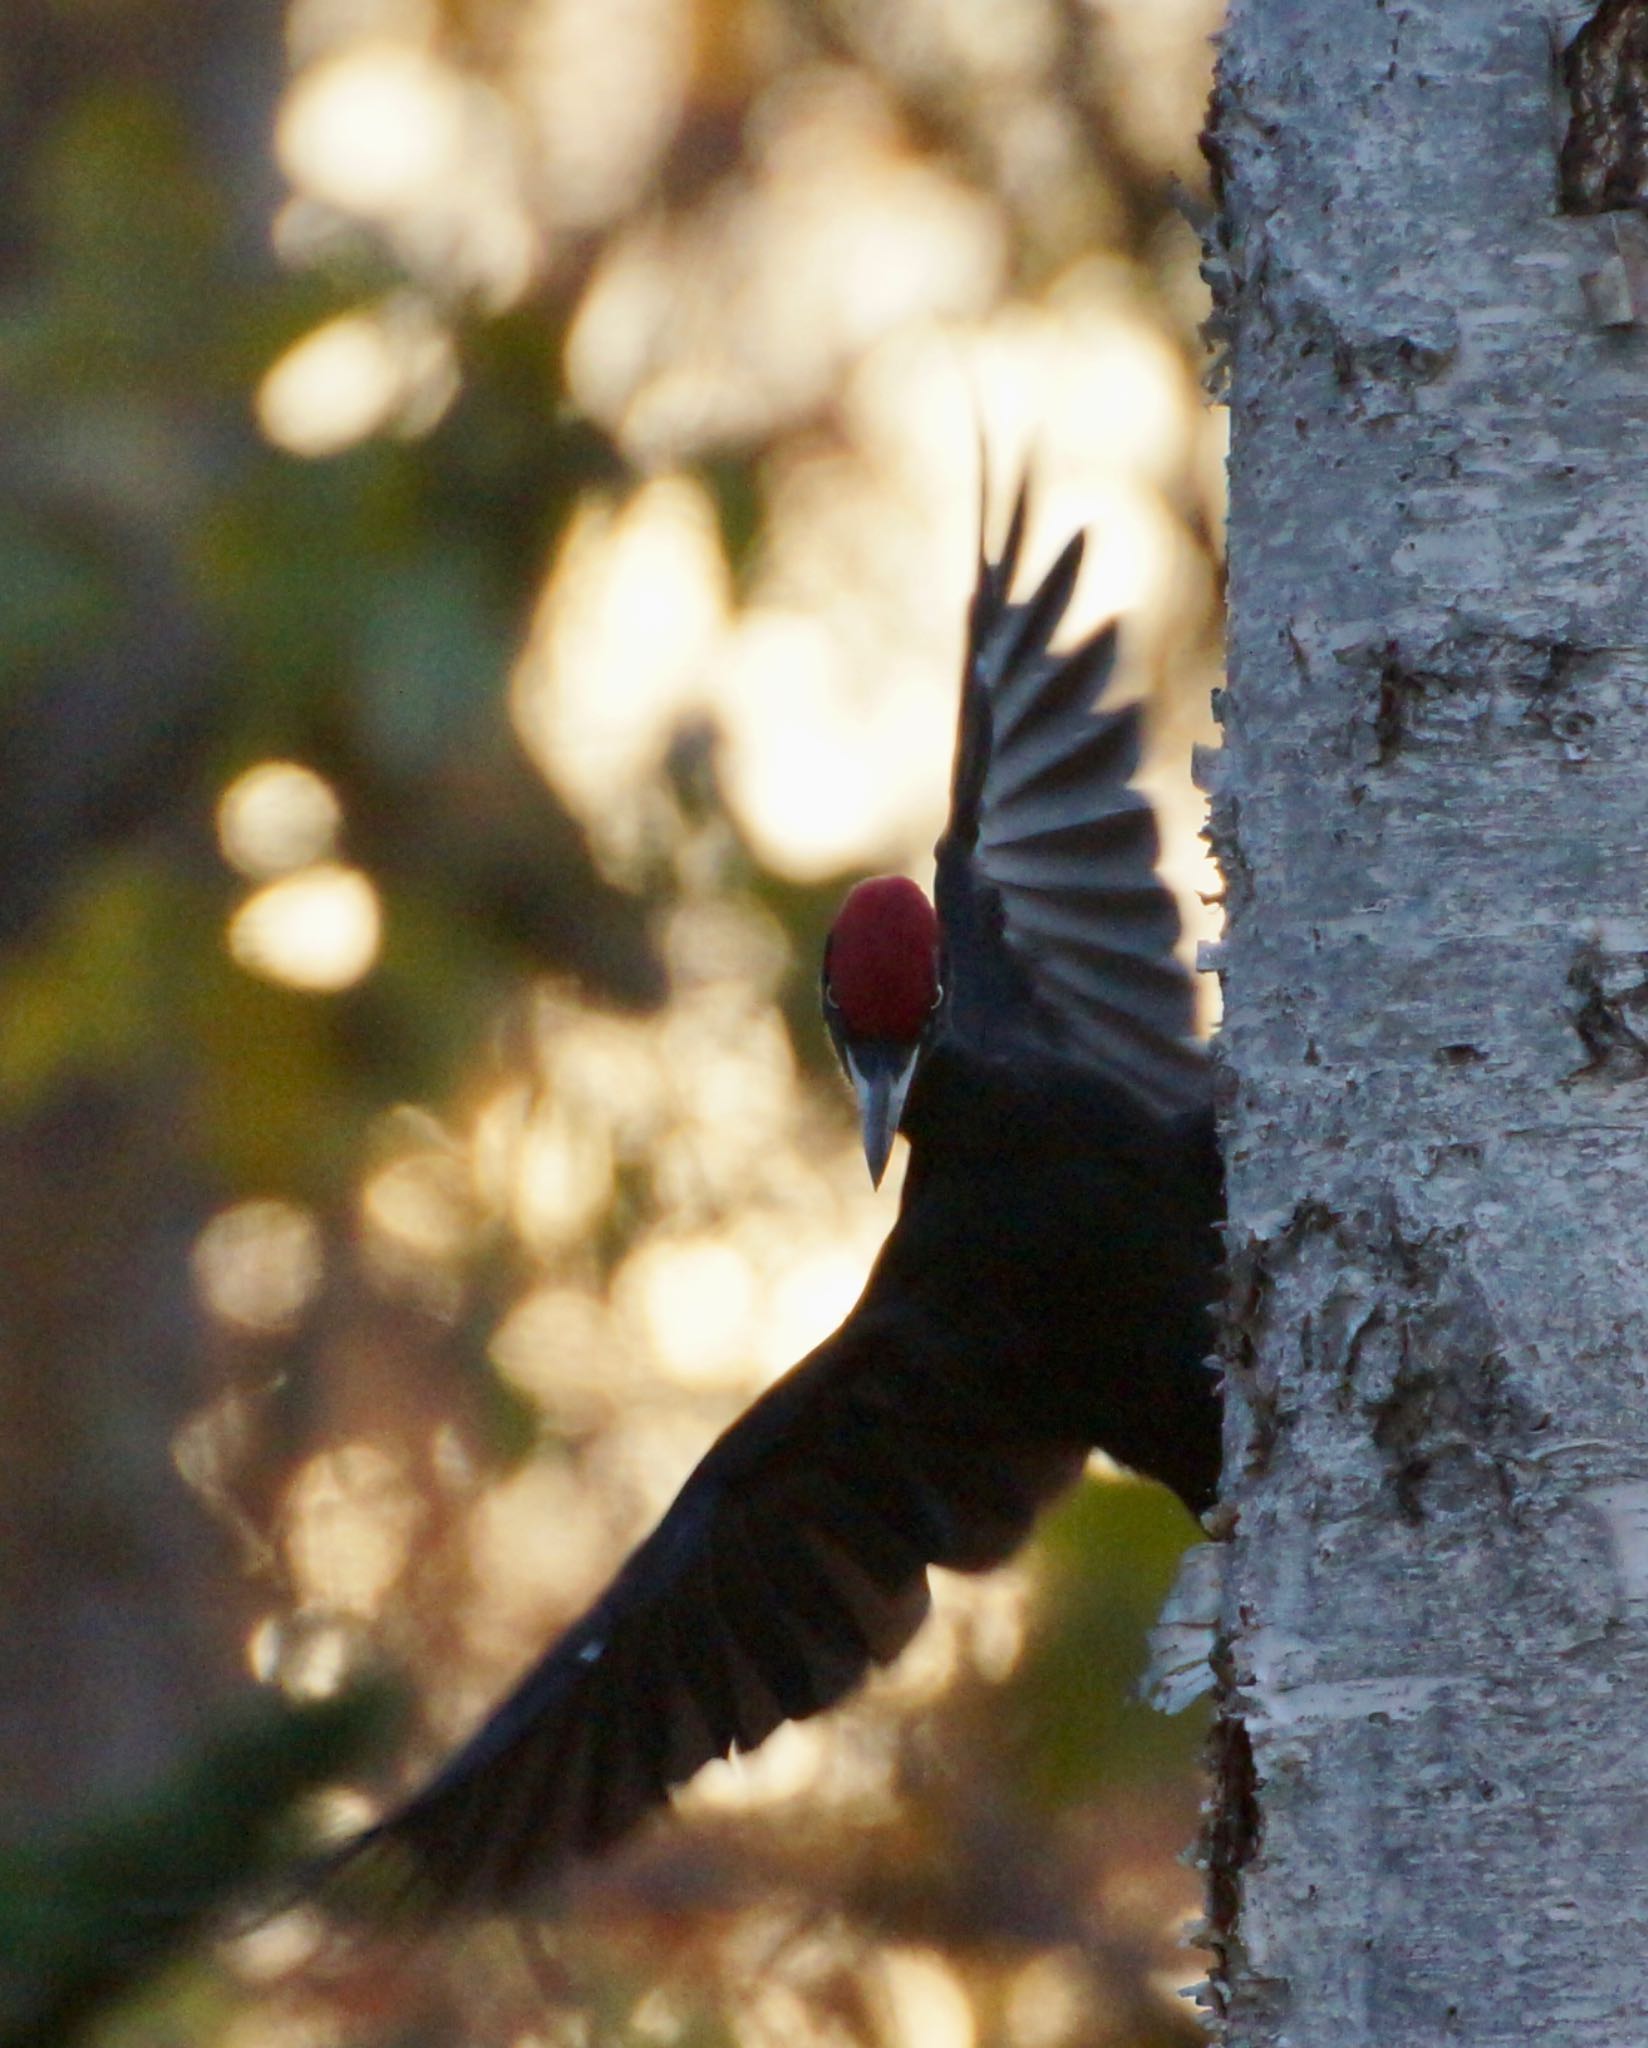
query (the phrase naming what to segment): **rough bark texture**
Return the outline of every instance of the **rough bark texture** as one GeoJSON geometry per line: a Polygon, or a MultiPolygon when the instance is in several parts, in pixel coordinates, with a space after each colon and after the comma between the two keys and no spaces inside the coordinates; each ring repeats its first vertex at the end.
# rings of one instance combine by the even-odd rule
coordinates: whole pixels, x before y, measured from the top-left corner
{"type": "MultiPolygon", "coordinates": [[[[1239,1515],[1225,1579],[1210,1893],[1228,2038],[1245,2044],[1610,2043],[1642,2040],[1648,2001],[1648,609],[1648,328],[1640,325],[1641,213],[1564,211],[1565,189],[1636,207],[1625,172],[1560,161],[1575,73],[1560,51],[1588,16],[1513,0],[1235,0],[1208,140],[1222,188],[1220,295],[1233,409],[1230,679],[1213,817],[1228,888],[1224,1039],[1232,1235],[1228,1494],[1239,1515]]],[[[1615,125],[1627,144],[1643,127],[1627,78],[1615,125]]]]}

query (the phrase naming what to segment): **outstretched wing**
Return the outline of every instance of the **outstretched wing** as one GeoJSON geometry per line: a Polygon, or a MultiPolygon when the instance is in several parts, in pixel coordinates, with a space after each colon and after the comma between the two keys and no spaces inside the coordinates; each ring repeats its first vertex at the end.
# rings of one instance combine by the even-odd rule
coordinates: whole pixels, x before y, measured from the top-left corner
{"type": "Polygon", "coordinates": [[[935,896],[943,936],[947,1027],[981,1048],[1039,1035],[1102,1069],[1159,1113],[1189,1110],[1208,1099],[1208,1060],[1192,1035],[1195,1003],[1190,978],[1173,951],[1180,931],[1176,904],[1156,872],[1158,837],[1150,802],[1130,786],[1141,752],[1138,709],[1096,710],[1114,666],[1115,628],[1108,626],[1063,655],[1048,650],[1070,600],[1082,558],[1083,536],[1073,537],[1028,601],[1010,600],[1027,518],[1022,487],[999,560],[982,555],[971,611],[949,823],[938,845],[935,896]]]}
{"type": "Polygon", "coordinates": [[[1005,1559],[1023,1540],[1039,1508],[1081,1470],[1082,1447],[1013,1435],[998,1410],[972,1405],[939,1368],[933,1333],[906,1312],[865,1303],[846,1326],[760,1399],[711,1449],[661,1523],[598,1603],[566,1633],[425,1789],[342,1851],[336,1864],[382,1863],[390,1890],[436,1909],[504,1905],[548,1884],[570,1861],[607,1849],[710,1759],[756,1746],[780,1723],[820,1712],[905,1645],[928,1610],[927,1565],[979,1570],[1005,1559]]]}

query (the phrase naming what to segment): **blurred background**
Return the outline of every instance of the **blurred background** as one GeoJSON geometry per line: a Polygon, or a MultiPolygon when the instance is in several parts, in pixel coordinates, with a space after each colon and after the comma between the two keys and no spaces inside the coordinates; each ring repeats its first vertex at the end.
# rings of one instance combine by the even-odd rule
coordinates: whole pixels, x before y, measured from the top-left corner
{"type": "Polygon", "coordinates": [[[304,1907],[246,1929],[215,1912],[254,1874],[371,1812],[448,1747],[615,1567],[719,1427],[847,1311],[896,1206],[900,1161],[874,1197],[814,1010],[819,940],[846,882],[871,868],[931,873],[987,443],[997,531],[1022,464],[1034,463],[1033,569],[1079,524],[1092,534],[1075,623],[1126,614],[1124,689],[1149,696],[1168,871],[1205,933],[1206,868],[1186,768],[1216,673],[1222,426],[1202,395],[1197,248],[1174,194],[1197,191],[1214,0],[7,0],[0,31],[0,1518],[0,2043],[138,2048],[715,2048],[1035,2048],[1195,2040],[1189,1983],[1199,1714],[1164,1721],[1127,1696],[1189,1520],[1159,1489],[1100,1473],[1055,1513],[1023,1562],[984,1581],[944,1579],[927,1632],[859,1701],[699,1780],[678,1815],[587,1876],[530,1937],[485,1925],[426,1945],[346,1942],[304,1907]]]}

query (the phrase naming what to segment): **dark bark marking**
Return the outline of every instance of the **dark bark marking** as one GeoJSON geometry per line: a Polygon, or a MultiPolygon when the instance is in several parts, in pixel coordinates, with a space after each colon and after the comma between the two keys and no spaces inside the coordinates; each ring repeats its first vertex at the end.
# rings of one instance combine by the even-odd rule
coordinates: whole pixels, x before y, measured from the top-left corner
{"type": "MultiPolygon", "coordinates": [[[[1330,1382],[1333,1405],[1342,1416],[1363,1416],[1380,1471],[1404,1520],[1416,1523],[1457,1503],[1484,1467],[1493,1474],[1501,1502],[1511,1499],[1515,1459],[1538,1425],[1513,1387],[1494,1315],[1469,1265],[1465,1230],[1412,1229],[1388,1189],[1363,1210],[1336,1220],[1316,1205],[1309,1223],[1326,1223],[1328,1242],[1312,1270],[1298,1275],[1310,1305],[1301,1309],[1298,1326],[1299,1370],[1320,1382],[1330,1382]]],[[[1257,1349],[1248,1371],[1257,1383],[1261,1374],[1257,1349]]],[[[1271,1410],[1280,1413],[1281,1390],[1271,1388],[1271,1410]]],[[[1294,1234],[1291,1248],[1297,1255],[1307,1233],[1294,1234]]]]}
{"type": "Polygon", "coordinates": [[[1562,74],[1573,111],[1559,157],[1559,190],[1563,211],[1586,215],[1648,206],[1648,0],[1605,0],[1568,46],[1562,58],[1562,74]]]}
{"type": "Polygon", "coordinates": [[[1268,1470],[1282,1425],[1274,1378],[1258,1369],[1259,1341],[1265,1322],[1270,1279],[1263,1252],[1257,1242],[1238,1248],[1229,1260],[1220,1335],[1220,1358],[1227,1378],[1238,1389],[1245,1403],[1250,1424],[1243,1465],[1244,1477],[1256,1477],[1268,1470]]]}
{"type": "Polygon", "coordinates": [[[1209,793],[1208,814],[1204,835],[1213,851],[1223,882],[1227,925],[1238,919],[1251,905],[1253,894],[1252,876],[1242,848],[1240,829],[1241,817],[1239,797],[1230,788],[1222,786],[1209,793]]]}
{"type": "Polygon", "coordinates": [[[1257,1854],[1262,1840],[1262,1814],[1258,1798],[1260,1781],[1255,1768],[1251,1741],[1244,1721],[1235,1712],[1225,1711],[1214,1722],[1208,1740],[1208,1766],[1213,1788],[1205,1830],[1208,1883],[1208,1927],[1211,1944],[1222,1968],[1239,1938],[1242,1875],[1257,1854]]]}
{"type": "Polygon", "coordinates": [[[1426,1514],[1426,1492],[1447,1473],[1461,1476],[1485,1459],[1499,1476],[1501,1495],[1507,1490],[1506,1453],[1529,1434],[1532,1420],[1512,1389],[1495,1319],[1467,1258],[1464,1231],[1427,1230],[1411,1235],[1389,1195],[1356,1229],[1355,1259],[1371,1279],[1376,1299],[1362,1313],[1345,1346],[1344,1369],[1355,1384],[1389,1483],[1403,1519],[1418,1523],[1426,1514]],[[1386,1389],[1376,1395],[1363,1378],[1366,1359],[1369,1378],[1386,1389]]]}
{"type": "Polygon", "coordinates": [[[1211,1952],[1208,1989],[1213,2016],[1221,2029],[1229,2030],[1235,2018],[1238,1999],[1243,2020],[1279,2019],[1290,2001],[1287,1981],[1260,1977],[1251,1969],[1241,1931],[1244,1876],[1262,1848],[1263,1818],[1259,1795],[1264,1781],[1257,1771],[1249,1729],[1233,1704],[1237,1696],[1234,1666],[1228,1642],[1220,1640],[1212,1659],[1221,1706],[1208,1735],[1206,1758],[1211,1788],[1202,1830],[1201,1857],[1207,1884],[1207,1913],[1196,1939],[1211,1952]]]}
{"type": "Polygon", "coordinates": [[[1425,682],[1423,677],[1404,668],[1397,658],[1394,647],[1388,647],[1381,663],[1373,727],[1376,751],[1374,766],[1387,767],[1400,750],[1409,731],[1415,707],[1425,696],[1425,682]]]}
{"type": "Polygon", "coordinates": [[[1558,639],[1543,647],[1544,673],[1535,672],[1525,717],[1539,726],[1561,747],[1565,760],[1576,765],[1589,758],[1596,717],[1577,700],[1588,679],[1594,674],[1596,650],[1558,639]]]}
{"type": "Polygon", "coordinates": [[[1269,1467],[1290,1413],[1283,1408],[1274,1373],[1260,1365],[1261,1340],[1269,1314],[1269,1302],[1275,1264],[1292,1254],[1303,1240],[1333,1230],[1337,1220],[1324,1204],[1308,1199],[1300,1203],[1274,1241],[1251,1240],[1230,1254],[1218,1353],[1227,1379],[1242,1396],[1251,1422],[1242,1470],[1244,1478],[1260,1477],[1269,1467]]]}
{"type": "Polygon", "coordinates": [[[1648,1077],[1648,953],[1610,953],[1599,943],[1591,940],[1579,949],[1568,972],[1567,984],[1572,996],[1570,1019],[1586,1055],[1584,1061],[1565,1078],[1569,1084],[1582,1080],[1633,1081],[1648,1077]]]}
{"type": "Polygon", "coordinates": [[[1212,1789],[1202,1833],[1202,1856],[1207,1875],[1207,1918],[1198,1937],[1212,1953],[1208,1990],[1213,2014],[1223,2036],[1239,2026],[1255,2035],[1275,2033],[1293,2001],[1288,1979],[1261,1975],[1250,1965],[1241,1929],[1244,1877],[1263,1848],[1263,1815],[1259,1795],[1265,1781],[1256,1766],[1251,1738],[1244,1720],[1227,1704],[1234,1696],[1234,1672],[1228,1645],[1222,1643],[1213,1658],[1220,1694],[1225,1703],[1210,1732],[1206,1755],[1212,1789]]]}
{"type": "Polygon", "coordinates": [[[1514,636],[1465,633],[1407,651],[1392,639],[1368,648],[1358,659],[1373,675],[1371,713],[1364,698],[1353,715],[1355,726],[1372,734],[1371,768],[1386,769],[1411,745],[1424,741],[1439,746],[1469,744],[1488,730],[1529,723],[1560,748],[1565,762],[1576,765],[1589,759],[1596,720],[1583,695],[1596,672],[1596,650],[1558,639],[1525,639],[1514,636]]]}
{"type": "Polygon", "coordinates": [[[1198,136],[1198,146],[1209,172],[1211,206],[1198,228],[1201,250],[1199,273],[1210,293],[1210,310],[1198,332],[1208,356],[1202,379],[1208,396],[1218,403],[1228,396],[1241,289],[1237,240],[1229,205],[1229,192],[1234,181],[1233,154],[1227,133],[1240,118],[1235,97],[1221,70],[1216,77],[1209,101],[1207,118],[1198,136]]]}

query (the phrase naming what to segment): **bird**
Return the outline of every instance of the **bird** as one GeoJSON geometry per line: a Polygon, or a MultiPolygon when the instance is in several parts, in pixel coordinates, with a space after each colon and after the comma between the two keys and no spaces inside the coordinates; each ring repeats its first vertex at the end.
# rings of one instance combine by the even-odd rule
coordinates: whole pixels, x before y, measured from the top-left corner
{"type": "Polygon", "coordinates": [[[1142,743],[1138,706],[1099,708],[1115,667],[1115,625],[1053,652],[1083,557],[1084,535],[1071,538],[1028,598],[1013,598],[1028,517],[1026,482],[993,559],[982,535],[968,619],[949,817],[936,849],[933,899],[906,876],[875,876],[850,890],[827,936],[819,984],[827,1032],[857,1101],[865,1159],[879,1185],[899,1131],[910,1147],[898,1215],[855,1306],[837,1331],[764,1392],[717,1440],[617,1577],[422,1789],[344,1845],[329,1864],[391,1866],[394,1886],[437,1912],[512,1910],[552,1890],[577,1864],[610,1850],[712,1758],[753,1750],[777,1725],[824,1711],[908,1644],[928,1610],[930,1566],[976,1573],[1008,1559],[1095,1449],[1167,1486],[1198,1516],[1214,1505],[1220,1469],[1220,1404],[1211,1357],[1223,1203],[1207,1049],[1193,1036],[1194,984],[1176,955],[1178,911],[1159,873],[1153,807],[1132,785],[1142,743]]]}

